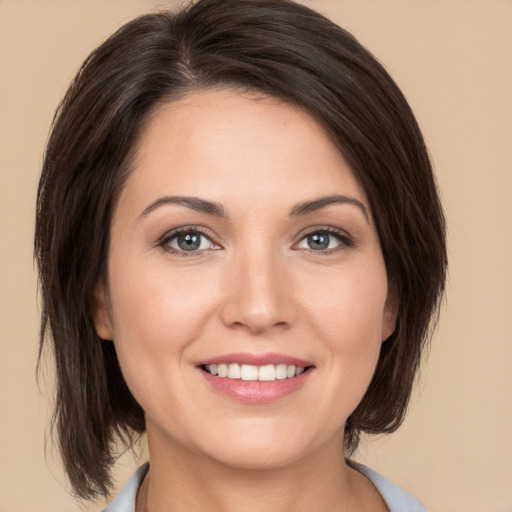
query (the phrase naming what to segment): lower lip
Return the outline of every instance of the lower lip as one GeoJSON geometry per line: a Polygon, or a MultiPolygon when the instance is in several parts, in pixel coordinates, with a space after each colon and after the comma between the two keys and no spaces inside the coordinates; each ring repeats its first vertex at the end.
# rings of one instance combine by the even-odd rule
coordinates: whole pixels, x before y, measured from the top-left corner
{"type": "Polygon", "coordinates": [[[312,372],[312,367],[298,376],[281,380],[267,381],[246,381],[238,379],[232,379],[225,377],[214,376],[198,367],[206,382],[218,392],[228,397],[237,401],[249,403],[256,403],[260,404],[273,402],[299,391],[306,382],[312,372]]]}

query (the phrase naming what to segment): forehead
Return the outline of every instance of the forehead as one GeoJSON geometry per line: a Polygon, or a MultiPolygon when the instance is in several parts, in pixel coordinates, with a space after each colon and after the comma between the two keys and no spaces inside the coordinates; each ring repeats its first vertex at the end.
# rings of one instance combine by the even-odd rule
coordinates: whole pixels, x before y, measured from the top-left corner
{"type": "Polygon", "coordinates": [[[133,161],[133,169],[122,195],[147,202],[162,194],[201,195],[220,202],[240,200],[241,204],[249,199],[258,199],[262,205],[278,201],[294,203],[312,195],[350,194],[365,202],[365,194],[355,179],[352,171],[321,125],[302,109],[271,97],[222,89],[190,93],[178,100],[161,105],[152,112],[141,132],[133,161]]]}

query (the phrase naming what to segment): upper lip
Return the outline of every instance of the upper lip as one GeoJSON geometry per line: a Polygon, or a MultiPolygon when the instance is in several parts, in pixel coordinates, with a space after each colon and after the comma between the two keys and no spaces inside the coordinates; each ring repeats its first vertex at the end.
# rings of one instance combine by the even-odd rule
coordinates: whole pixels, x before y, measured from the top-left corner
{"type": "Polygon", "coordinates": [[[276,353],[270,353],[258,354],[246,352],[240,352],[236,353],[226,354],[200,361],[199,366],[218,364],[227,364],[236,363],[241,365],[244,364],[258,366],[285,364],[303,368],[313,366],[312,362],[308,361],[292,356],[276,353]]]}

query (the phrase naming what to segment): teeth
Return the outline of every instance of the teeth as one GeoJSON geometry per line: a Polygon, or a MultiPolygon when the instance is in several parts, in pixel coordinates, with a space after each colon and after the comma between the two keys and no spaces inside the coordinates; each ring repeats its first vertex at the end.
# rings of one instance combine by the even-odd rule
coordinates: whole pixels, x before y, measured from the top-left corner
{"type": "Polygon", "coordinates": [[[240,365],[235,362],[230,364],[218,364],[206,365],[205,368],[210,374],[222,377],[226,377],[232,379],[240,379],[246,381],[268,381],[281,380],[298,376],[304,372],[304,368],[293,365],[288,365],[284,364],[257,366],[244,364],[240,365]]]}
{"type": "Polygon", "coordinates": [[[276,367],[273,365],[267,365],[265,366],[260,366],[258,372],[258,380],[263,381],[271,381],[276,380],[276,367]]]}
{"type": "Polygon", "coordinates": [[[221,377],[227,377],[228,369],[228,365],[224,364],[219,364],[217,370],[218,368],[218,376],[221,377]]]}
{"type": "Polygon", "coordinates": [[[287,367],[287,378],[290,378],[295,376],[296,369],[295,365],[290,365],[288,366],[287,367]]]}
{"type": "Polygon", "coordinates": [[[280,364],[275,366],[275,378],[281,380],[287,378],[287,365],[285,364],[280,364]]]}
{"type": "Polygon", "coordinates": [[[227,373],[227,377],[233,379],[239,379],[241,376],[241,370],[240,365],[235,363],[236,364],[229,364],[228,367],[227,373]]]}
{"type": "Polygon", "coordinates": [[[241,379],[247,381],[252,380],[250,381],[258,380],[258,366],[246,365],[245,364],[241,366],[241,379]]]}

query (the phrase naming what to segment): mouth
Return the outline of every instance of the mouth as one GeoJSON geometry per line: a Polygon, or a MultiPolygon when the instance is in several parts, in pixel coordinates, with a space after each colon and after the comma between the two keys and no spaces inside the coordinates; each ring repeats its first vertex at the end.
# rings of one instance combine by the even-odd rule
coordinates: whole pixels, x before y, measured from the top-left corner
{"type": "Polygon", "coordinates": [[[260,354],[238,353],[218,357],[201,362],[197,367],[208,384],[216,391],[232,400],[255,404],[258,403],[262,404],[275,401],[297,392],[306,384],[315,367],[312,363],[305,360],[279,354],[260,354]]]}
{"type": "Polygon", "coordinates": [[[302,367],[291,364],[271,364],[256,366],[258,365],[231,363],[220,363],[218,364],[209,364],[201,365],[201,369],[213,376],[230,379],[246,381],[263,381],[267,382],[272,381],[290,379],[298,376],[313,367],[311,366],[302,367]]]}

